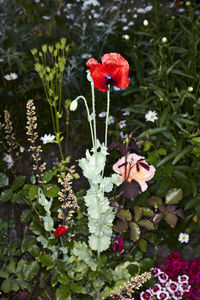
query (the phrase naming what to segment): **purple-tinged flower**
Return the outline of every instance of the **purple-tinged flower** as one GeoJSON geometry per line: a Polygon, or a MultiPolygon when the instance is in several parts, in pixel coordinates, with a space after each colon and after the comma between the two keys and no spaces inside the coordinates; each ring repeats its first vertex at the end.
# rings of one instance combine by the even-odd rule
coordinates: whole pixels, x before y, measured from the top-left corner
{"type": "Polygon", "coordinates": [[[169,279],[168,275],[163,272],[162,271],[159,275],[158,273],[158,279],[160,283],[164,283],[169,279]]]}
{"type": "Polygon", "coordinates": [[[157,293],[157,298],[160,299],[165,300],[170,299],[170,296],[168,292],[163,290],[157,293]]]}
{"type": "Polygon", "coordinates": [[[116,252],[120,252],[124,251],[124,242],[122,237],[119,237],[115,239],[115,241],[113,245],[113,250],[116,252]]]}
{"type": "Polygon", "coordinates": [[[166,286],[167,290],[171,293],[173,293],[178,290],[179,285],[178,284],[177,282],[173,281],[171,279],[167,282],[166,286]]]}

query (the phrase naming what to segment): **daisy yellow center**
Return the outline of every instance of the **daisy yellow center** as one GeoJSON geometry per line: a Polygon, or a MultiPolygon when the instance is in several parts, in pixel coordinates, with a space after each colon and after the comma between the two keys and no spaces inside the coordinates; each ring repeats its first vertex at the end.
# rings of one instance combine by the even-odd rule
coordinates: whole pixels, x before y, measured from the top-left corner
{"type": "Polygon", "coordinates": [[[49,138],[48,140],[47,138],[46,142],[50,142],[49,138]]]}
{"type": "Polygon", "coordinates": [[[182,236],[182,239],[185,240],[187,238],[184,236],[182,236]]]}
{"type": "Polygon", "coordinates": [[[8,76],[10,77],[8,78],[13,79],[13,76],[11,75],[8,76]]]}
{"type": "Polygon", "coordinates": [[[150,118],[153,119],[154,117],[154,115],[151,115],[150,118]]]}
{"type": "Polygon", "coordinates": [[[7,162],[9,159],[9,157],[6,157],[7,162]]]}

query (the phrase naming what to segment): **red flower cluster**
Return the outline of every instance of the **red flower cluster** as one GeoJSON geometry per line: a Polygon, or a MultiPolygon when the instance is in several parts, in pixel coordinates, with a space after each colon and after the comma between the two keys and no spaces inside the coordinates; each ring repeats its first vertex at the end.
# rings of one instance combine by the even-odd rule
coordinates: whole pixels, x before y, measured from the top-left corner
{"type": "Polygon", "coordinates": [[[66,226],[58,226],[55,231],[54,236],[57,237],[61,236],[66,233],[69,227],[69,226],[64,227],[66,226]]]}
{"type": "Polygon", "coordinates": [[[119,88],[124,89],[128,87],[129,83],[129,76],[128,78],[129,70],[129,65],[128,63],[120,54],[116,53],[110,53],[103,55],[102,59],[101,57],[102,64],[93,58],[90,58],[85,64],[89,67],[91,76],[94,82],[94,86],[98,89],[103,92],[108,90],[108,85],[113,85],[119,88]]]}
{"type": "Polygon", "coordinates": [[[165,265],[163,266],[159,266],[162,270],[162,271],[168,275],[170,279],[175,280],[177,280],[181,275],[183,279],[184,274],[188,279],[189,277],[188,282],[191,286],[190,290],[188,293],[184,294],[185,298],[183,299],[188,300],[195,299],[195,300],[199,299],[200,295],[200,258],[195,258],[192,260],[187,261],[183,261],[179,253],[178,252],[174,252],[164,261],[165,265]]]}

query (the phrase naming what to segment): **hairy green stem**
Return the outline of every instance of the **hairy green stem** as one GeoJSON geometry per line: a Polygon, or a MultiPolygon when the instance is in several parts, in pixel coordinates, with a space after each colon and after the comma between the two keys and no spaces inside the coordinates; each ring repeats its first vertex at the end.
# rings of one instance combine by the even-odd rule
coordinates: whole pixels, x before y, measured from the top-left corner
{"type": "Polygon", "coordinates": [[[107,147],[107,143],[108,127],[108,120],[110,105],[110,85],[108,85],[107,98],[107,111],[106,118],[105,133],[105,147],[107,147]]]}

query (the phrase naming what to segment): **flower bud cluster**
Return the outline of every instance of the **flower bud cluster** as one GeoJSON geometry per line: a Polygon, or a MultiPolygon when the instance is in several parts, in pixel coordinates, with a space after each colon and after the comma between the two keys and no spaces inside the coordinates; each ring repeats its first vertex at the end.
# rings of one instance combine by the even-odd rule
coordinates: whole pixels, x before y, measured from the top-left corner
{"type": "Polygon", "coordinates": [[[38,137],[38,134],[36,130],[37,128],[37,120],[34,103],[32,99],[27,102],[27,127],[26,125],[27,130],[26,134],[28,135],[28,141],[30,142],[30,146],[28,150],[31,152],[34,163],[33,166],[33,170],[35,174],[36,178],[38,178],[38,183],[43,184],[44,182],[42,179],[43,174],[46,168],[46,163],[42,163],[41,161],[41,157],[40,153],[42,152],[41,146],[36,146],[36,141],[38,137]]]}

